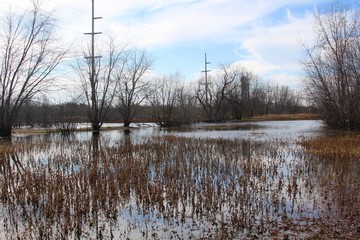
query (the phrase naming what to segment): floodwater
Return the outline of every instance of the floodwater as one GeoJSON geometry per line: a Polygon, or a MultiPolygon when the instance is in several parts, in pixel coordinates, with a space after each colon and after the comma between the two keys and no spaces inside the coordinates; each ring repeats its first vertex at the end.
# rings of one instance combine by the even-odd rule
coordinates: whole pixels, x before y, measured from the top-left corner
{"type": "Polygon", "coordinates": [[[154,127],[133,128],[129,131],[117,130],[105,131],[96,136],[89,132],[81,132],[66,136],[54,134],[24,135],[15,136],[11,142],[2,142],[0,146],[0,177],[1,181],[0,198],[0,239],[299,239],[360,239],[360,163],[358,159],[330,160],[309,154],[299,142],[303,139],[335,134],[326,130],[319,121],[270,121],[268,122],[216,124],[196,124],[189,127],[170,131],[160,130],[154,127]]]}

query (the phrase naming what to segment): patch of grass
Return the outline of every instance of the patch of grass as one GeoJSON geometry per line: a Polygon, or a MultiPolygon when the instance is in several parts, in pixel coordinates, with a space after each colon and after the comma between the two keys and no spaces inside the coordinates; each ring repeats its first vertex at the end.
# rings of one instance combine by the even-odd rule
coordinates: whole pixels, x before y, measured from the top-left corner
{"type": "Polygon", "coordinates": [[[360,158],[360,135],[346,135],[344,136],[321,136],[316,138],[310,139],[305,139],[301,141],[301,144],[306,147],[308,151],[312,154],[328,158],[338,158],[342,159],[353,158],[360,158]]]}
{"type": "Polygon", "coordinates": [[[199,126],[198,129],[202,129],[216,131],[234,130],[248,130],[254,128],[256,128],[260,127],[255,124],[241,124],[243,125],[237,124],[216,124],[214,125],[209,125],[199,126]]]}
{"type": "Polygon", "coordinates": [[[6,141],[1,141],[0,139],[0,154],[2,154],[6,152],[7,149],[8,151],[11,147],[12,149],[12,147],[11,143],[10,143],[6,141]]]}
{"type": "Polygon", "coordinates": [[[297,114],[277,114],[261,115],[245,118],[244,119],[244,120],[255,121],[270,121],[289,120],[316,120],[320,119],[319,115],[315,114],[305,113],[301,113],[297,114]]]}

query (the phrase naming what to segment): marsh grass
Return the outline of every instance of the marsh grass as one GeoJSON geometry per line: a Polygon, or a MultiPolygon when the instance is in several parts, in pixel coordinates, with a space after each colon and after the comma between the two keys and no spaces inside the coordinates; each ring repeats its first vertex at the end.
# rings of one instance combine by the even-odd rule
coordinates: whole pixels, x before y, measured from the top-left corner
{"type": "Polygon", "coordinates": [[[303,139],[301,142],[302,145],[306,147],[308,151],[312,154],[314,154],[324,158],[328,158],[341,160],[345,160],[351,158],[360,159],[360,135],[335,135],[331,136],[322,136],[314,138],[307,139],[303,139]]]}
{"type": "Polygon", "coordinates": [[[358,166],[350,168],[336,163],[325,164],[318,157],[311,161],[312,156],[305,153],[303,148],[274,140],[268,143],[257,143],[246,141],[222,139],[199,139],[170,136],[145,138],[134,143],[128,138],[112,145],[100,136],[95,136],[89,141],[81,141],[71,138],[58,142],[30,144],[15,143],[2,154],[0,160],[0,171],[2,182],[0,193],[2,220],[1,237],[8,239],[166,239],[174,238],[187,239],[239,239],[270,238],[276,239],[295,238],[334,238],[355,239],[359,236],[359,193],[359,177],[358,166]]]}
{"type": "Polygon", "coordinates": [[[320,118],[321,117],[317,114],[305,113],[300,113],[298,114],[276,114],[260,115],[246,118],[243,120],[260,121],[276,121],[287,120],[285,121],[292,120],[319,120],[320,118]]]}

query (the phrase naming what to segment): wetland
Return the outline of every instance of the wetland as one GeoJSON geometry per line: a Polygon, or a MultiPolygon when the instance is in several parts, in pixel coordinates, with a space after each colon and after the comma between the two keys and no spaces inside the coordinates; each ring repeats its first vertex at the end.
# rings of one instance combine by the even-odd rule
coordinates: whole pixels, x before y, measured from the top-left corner
{"type": "Polygon", "coordinates": [[[9,141],[0,142],[0,239],[360,239],[360,135],[353,133],[336,132],[328,130],[317,120],[298,121],[266,121],[220,124],[195,124],[190,127],[168,131],[152,127],[142,127],[123,130],[110,130],[95,134],[83,131],[68,135],[53,134],[17,134],[9,141]]]}

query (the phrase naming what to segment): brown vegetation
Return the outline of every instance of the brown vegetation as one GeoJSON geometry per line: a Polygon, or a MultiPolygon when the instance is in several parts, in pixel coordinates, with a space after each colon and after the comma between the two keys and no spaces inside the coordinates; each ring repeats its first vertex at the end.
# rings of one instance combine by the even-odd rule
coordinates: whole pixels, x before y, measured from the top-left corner
{"type": "Polygon", "coordinates": [[[309,157],[302,149],[277,141],[266,143],[251,143],[247,141],[216,139],[192,139],[170,136],[142,139],[132,142],[131,138],[125,138],[113,145],[97,134],[89,141],[80,142],[70,137],[60,138],[53,142],[26,144],[15,142],[0,155],[0,172],[3,184],[0,190],[4,227],[4,237],[9,239],[88,238],[107,239],[146,238],[193,238],[197,239],[276,238],[334,238],[357,239],[359,226],[359,182],[358,161],[340,165],[334,162],[324,164],[322,159],[309,157]]]}
{"type": "Polygon", "coordinates": [[[337,135],[339,136],[333,135],[335,136],[323,136],[311,139],[306,139],[301,142],[303,146],[305,146],[310,153],[325,158],[337,159],[341,161],[343,160],[346,161],[351,158],[360,159],[360,135],[337,135]]]}
{"type": "Polygon", "coordinates": [[[320,118],[321,117],[317,114],[307,113],[299,113],[295,114],[277,114],[259,115],[255,116],[246,118],[243,120],[258,121],[269,121],[292,120],[319,120],[320,118]]]}

